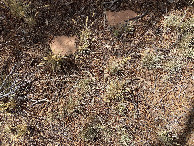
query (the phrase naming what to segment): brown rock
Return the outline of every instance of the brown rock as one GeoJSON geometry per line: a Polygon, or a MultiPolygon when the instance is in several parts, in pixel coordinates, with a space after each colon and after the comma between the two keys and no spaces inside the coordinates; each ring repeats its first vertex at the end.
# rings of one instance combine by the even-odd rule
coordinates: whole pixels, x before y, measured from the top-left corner
{"type": "Polygon", "coordinates": [[[75,53],[75,52],[77,49],[75,45],[75,36],[71,37],[63,36],[56,36],[50,44],[51,49],[54,55],[69,55],[75,53]]]}
{"type": "Polygon", "coordinates": [[[122,11],[116,12],[106,11],[106,17],[109,25],[116,25],[120,23],[124,23],[126,19],[127,20],[131,18],[136,17],[137,15],[134,11],[130,10],[124,10],[126,11],[122,11]]]}

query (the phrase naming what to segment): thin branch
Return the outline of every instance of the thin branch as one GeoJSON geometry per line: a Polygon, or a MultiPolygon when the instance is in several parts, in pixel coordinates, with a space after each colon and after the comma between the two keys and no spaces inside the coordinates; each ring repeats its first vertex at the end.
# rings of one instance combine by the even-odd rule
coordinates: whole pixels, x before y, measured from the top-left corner
{"type": "Polygon", "coordinates": [[[33,106],[37,104],[46,103],[44,102],[49,102],[49,100],[45,98],[46,99],[34,100],[30,100],[34,102],[31,106],[33,106]]]}
{"type": "Polygon", "coordinates": [[[16,64],[15,64],[12,69],[10,73],[9,72],[9,76],[8,74],[2,83],[2,85],[0,87],[0,91],[1,91],[7,80],[10,76],[11,75],[12,75],[15,70],[16,66],[16,64]]]}
{"type": "Polygon", "coordinates": [[[136,20],[142,18],[147,15],[148,11],[146,11],[141,15],[137,16],[129,19],[125,21],[128,22],[134,20],[136,20]]]}
{"type": "Polygon", "coordinates": [[[109,9],[114,10],[119,7],[122,1],[123,0],[115,0],[108,2],[104,2],[103,5],[106,9],[109,9]],[[109,5],[107,8],[106,5],[109,5]],[[117,7],[114,7],[115,6],[117,7]]]}

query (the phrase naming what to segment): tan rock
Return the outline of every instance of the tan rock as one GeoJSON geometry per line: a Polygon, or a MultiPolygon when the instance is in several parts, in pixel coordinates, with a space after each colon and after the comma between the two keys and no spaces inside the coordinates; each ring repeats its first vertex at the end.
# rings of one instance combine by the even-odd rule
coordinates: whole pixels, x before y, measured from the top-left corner
{"type": "Polygon", "coordinates": [[[54,37],[54,38],[50,44],[51,49],[54,55],[69,55],[75,53],[75,52],[77,49],[75,43],[75,38],[76,38],[75,36],[71,37],[63,36],[58,36],[54,37]]]}
{"type": "Polygon", "coordinates": [[[131,18],[136,17],[137,15],[134,11],[130,10],[124,10],[122,11],[116,12],[106,11],[106,17],[109,25],[113,25],[113,26],[118,24],[120,23],[124,23],[126,19],[127,20],[131,18]]]}

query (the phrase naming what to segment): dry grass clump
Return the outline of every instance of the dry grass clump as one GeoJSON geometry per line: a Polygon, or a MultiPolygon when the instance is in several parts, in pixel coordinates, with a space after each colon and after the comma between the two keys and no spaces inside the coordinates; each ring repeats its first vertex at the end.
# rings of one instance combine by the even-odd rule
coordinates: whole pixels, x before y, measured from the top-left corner
{"type": "Polygon", "coordinates": [[[35,23],[35,19],[34,17],[36,16],[32,16],[32,14],[28,12],[32,11],[32,8],[30,6],[31,3],[29,1],[19,0],[21,1],[13,0],[3,0],[3,1],[10,10],[13,15],[19,18],[25,19],[23,20],[31,26],[35,25],[36,21],[35,23]]]}
{"type": "Polygon", "coordinates": [[[79,42],[79,49],[80,51],[87,50],[90,45],[90,42],[92,38],[91,37],[92,33],[90,28],[91,28],[94,23],[93,21],[92,24],[89,24],[88,21],[88,16],[87,16],[85,21],[84,28],[80,31],[79,42]]]}
{"type": "Polygon", "coordinates": [[[123,87],[125,83],[126,82],[118,79],[115,79],[111,81],[110,82],[106,87],[106,94],[104,98],[105,98],[104,101],[106,102],[110,102],[110,100],[120,100],[118,101],[122,100],[123,96],[122,98],[123,95],[122,94],[123,87]]]}
{"type": "Polygon", "coordinates": [[[149,69],[161,69],[169,73],[169,76],[177,74],[182,72],[183,68],[185,68],[188,62],[193,59],[193,47],[192,42],[193,36],[192,38],[193,32],[192,33],[193,27],[193,18],[190,18],[186,17],[188,14],[189,8],[182,12],[182,13],[178,11],[173,12],[173,11],[167,16],[164,17],[164,21],[162,22],[163,26],[164,33],[163,34],[164,40],[161,42],[164,42],[164,51],[158,52],[158,51],[151,48],[148,48],[145,52],[144,50],[142,65],[143,63],[143,66],[149,69]],[[172,35],[171,40],[172,38],[173,43],[169,42],[169,40],[165,39],[167,35],[172,35]],[[165,53],[165,50],[170,53],[165,53]]]}
{"type": "Polygon", "coordinates": [[[149,69],[154,69],[161,68],[161,57],[163,56],[155,55],[154,53],[150,52],[146,55],[144,56],[146,57],[144,57],[142,62],[144,67],[148,68],[149,69]]]}
{"type": "Polygon", "coordinates": [[[33,81],[33,79],[32,75],[25,75],[19,74],[19,69],[18,64],[15,64],[12,68],[8,75],[4,75],[6,76],[1,80],[0,89],[0,109],[1,119],[0,128],[2,129],[0,135],[2,142],[3,145],[9,145],[13,143],[20,143],[26,140],[24,140],[25,135],[29,134],[28,124],[27,124],[25,115],[26,111],[26,107],[28,100],[29,100],[27,96],[30,91],[30,88],[33,81]]]}
{"type": "Polygon", "coordinates": [[[41,66],[45,64],[45,63],[49,63],[47,64],[51,65],[52,69],[53,72],[57,72],[55,71],[60,70],[61,60],[62,62],[62,57],[61,57],[58,55],[53,55],[52,54],[48,55],[48,56],[43,58],[44,60],[44,62],[40,63],[39,66],[41,66]]]}

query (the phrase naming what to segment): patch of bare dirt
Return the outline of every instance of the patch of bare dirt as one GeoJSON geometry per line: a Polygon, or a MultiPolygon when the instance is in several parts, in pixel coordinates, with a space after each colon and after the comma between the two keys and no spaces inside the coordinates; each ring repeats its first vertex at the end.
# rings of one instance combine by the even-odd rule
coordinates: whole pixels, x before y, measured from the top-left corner
{"type": "Polygon", "coordinates": [[[58,55],[67,55],[74,54],[77,49],[76,47],[75,40],[76,37],[59,36],[58,36],[54,37],[54,38],[50,44],[50,47],[53,53],[53,54],[58,55]]]}

